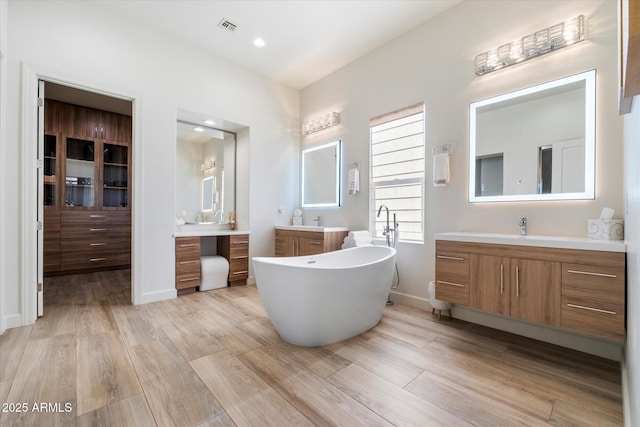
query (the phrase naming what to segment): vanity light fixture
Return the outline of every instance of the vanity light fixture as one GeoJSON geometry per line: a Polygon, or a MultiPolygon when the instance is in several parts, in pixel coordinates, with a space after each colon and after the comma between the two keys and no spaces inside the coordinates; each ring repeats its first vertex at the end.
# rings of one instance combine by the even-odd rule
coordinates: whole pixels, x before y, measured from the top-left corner
{"type": "Polygon", "coordinates": [[[205,172],[215,168],[216,167],[216,163],[215,160],[206,160],[201,166],[201,171],[205,171],[205,172]]]}
{"type": "Polygon", "coordinates": [[[528,60],[585,40],[586,36],[584,15],[580,15],[576,17],[525,36],[520,39],[479,54],[475,58],[475,74],[479,76],[528,60]]]}
{"type": "Polygon", "coordinates": [[[303,133],[306,135],[326,129],[336,125],[340,124],[340,117],[339,113],[335,112],[331,112],[313,119],[311,121],[304,123],[303,129],[303,133]]]}

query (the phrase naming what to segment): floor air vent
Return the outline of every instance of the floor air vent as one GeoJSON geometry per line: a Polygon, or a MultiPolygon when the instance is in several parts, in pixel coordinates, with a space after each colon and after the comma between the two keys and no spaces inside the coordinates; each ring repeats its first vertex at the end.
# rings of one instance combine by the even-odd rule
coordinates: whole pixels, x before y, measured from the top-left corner
{"type": "Polygon", "coordinates": [[[219,22],[218,27],[219,27],[228,31],[231,32],[235,31],[235,30],[237,26],[224,18],[219,22]]]}

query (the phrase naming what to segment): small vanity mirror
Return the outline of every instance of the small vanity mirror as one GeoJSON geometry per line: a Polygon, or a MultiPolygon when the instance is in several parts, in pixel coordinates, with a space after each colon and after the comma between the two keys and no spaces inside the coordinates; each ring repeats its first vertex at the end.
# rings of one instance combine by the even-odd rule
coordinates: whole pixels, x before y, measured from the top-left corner
{"type": "Polygon", "coordinates": [[[177,121],[176,171],[176,218],[181,218],[188,223],[194,223],[201,222],[223,224],[228,223],[228,215],[230,211],[235,211],[236,189],[235,179],[236,157],[236,137],[235,133],[209,127],[197,123],[177,121]]]}
{"type": "Polygon", "coordinates": [[[305,149],[302,152],[301,171],[302,179],[302,207],[336,207],[340,206],[341,149],[341,143],[339,140],[318,146],[305,149]]]}
{"type": "Polygon", "coordinates": [[[213,211],[214,207],[215,176],[210,176],[202,179],[202,212],[209,212],[213,211]]]}
{"type": "Polygon", "coordinates": [[[595,172],[595,70],[587,72],[473,103],[470,107],[469,202],[590,199],[594,198],[595,172]]]}

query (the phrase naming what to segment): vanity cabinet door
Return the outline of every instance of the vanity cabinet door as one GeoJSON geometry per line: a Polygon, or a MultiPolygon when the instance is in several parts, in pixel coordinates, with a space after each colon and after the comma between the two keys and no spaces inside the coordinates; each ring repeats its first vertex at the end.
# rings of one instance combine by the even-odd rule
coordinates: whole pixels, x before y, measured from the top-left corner
{"type": "Polygon", "coordinates": [[[561,273],[561,263],[535,260],[511,258],[511,317],[553,326],[560,326],[561,273]]]}
{"type": "Polygon", "coordinates": [[[510,285],[510,259],[505,257],[471,254],[470,259],[470,305],[481,310],[498,313],[505,315],[510,315],[511,310],[510,301],[511,290],[510,285]]]}

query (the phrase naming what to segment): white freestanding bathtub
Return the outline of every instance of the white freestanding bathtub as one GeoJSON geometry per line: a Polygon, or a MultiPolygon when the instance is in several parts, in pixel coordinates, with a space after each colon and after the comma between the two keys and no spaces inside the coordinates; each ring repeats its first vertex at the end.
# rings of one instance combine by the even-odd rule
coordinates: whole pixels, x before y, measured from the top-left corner
{"type": "Polygon", "coordinates": [[[391,287],[395,263],[396,249],[384,246],[361,246],[313,256],[293,257],[253,257],[254,269],[258,290],[266,310],[275,328],[283,339],[290,343],[303,346],[320,346],[340,341],[357,335],[373,327],[380,321],[391,287]]]}

